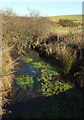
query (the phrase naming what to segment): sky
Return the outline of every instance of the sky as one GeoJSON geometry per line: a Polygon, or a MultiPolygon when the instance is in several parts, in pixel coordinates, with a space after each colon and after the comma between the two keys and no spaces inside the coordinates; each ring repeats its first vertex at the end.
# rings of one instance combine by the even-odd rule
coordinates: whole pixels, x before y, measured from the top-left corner
{"type": "Polygon", "coordinates": [[[11,8],[14,10],[17,15],[24,16],[28,14],[28,8],[32,10],[35,10],[33,9],[40,11],[42,16],[54,16],[63,15],[82,14],[82,3],[81,1],[75,2],[50,2],[52,1],[48,2],[31,2],[26,1],[22,2],[0,2],[0,9],[11,8]]]}

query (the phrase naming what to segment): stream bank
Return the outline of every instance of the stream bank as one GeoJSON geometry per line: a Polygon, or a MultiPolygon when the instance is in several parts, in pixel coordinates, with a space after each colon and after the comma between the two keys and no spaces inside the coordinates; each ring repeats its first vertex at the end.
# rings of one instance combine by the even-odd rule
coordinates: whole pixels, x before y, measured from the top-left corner
{"type": "MultiPolygon", "coordinates": [[[[51,47],[49,50],[49,53],[46,52],[45,47],[43,42],[42,46],[35,47],[29,50],[27,55],[26,55],[21,59],[17,61],[19,63],[15,66],[15,70],[16,72],[14,73],[15,77],[15,82],[13,87],[11,96],[8,98],[12,100],[13,101],[4,106],[5,109],[8,109],[9,113],[3,115],[3,118],[12,118],[10,117],[18,118],[23,117],[31,118],[35,117],[38,118],[38,117],[42,118],[42,116],[48,117],[45,115],[47,114],[49,118],[50,114],[50,111],[49,102],[48,100],[52,101],[50,106],[54,105],[55,107],[55,104],[52,103],[55,102],[57,106],[57,103],[62,104],[64,105],[65,103],[61,101],[67,92],[70,91],[70,99],[72,99],[71,95],[75,89],[76,92],[78,90],[73,86],[66,83],[60,79],[59,75],[60,61],[56,59],[56,56],[54,52],[53,54],[52,48],[52,44],[51,47]],[[63,95],[61,99],[60,98],[59,96],[62,95],[63,92],[63,95]],[[57,102],[59,99],[60,103],[58,102],[57,102]],[[57,100],[56,102],[55,100],[56,98],[57,100]],[[49,113],[45,113],[48,112],[49,110],[49,113]],[[24,81],[24,82],[21,81],[25,80],[24,81]],[[47,105],[44,104],[46,103],[47,105]],[[21,110],[20,108],[21,106],[21,110]],[[46,59],[43,59],[44,58],[46,59]],[[36,107],[33,107],[34,106],[36,107]]],[[[78,100],[77,104],[81,105],[78,107],[76,113],[75,112],[73,116],[73,111],[72,109],[71,114],[72,118],[74,116],[75,118],[75,114],[81,109],[81,113],[82,115],[82,110],[83,108],[81,107],[82,103],[81,100],[79,100],[78,96],[76,96],[74,97],[78,100]]],[[[57,114],[58,118],[61,116],[63,116],[63,114],[61,111],[61,105],[60,106],[60,110],[58,106],[57,110],[60,111],[61,115],[58,114],[58,111],[57,114]]],[[[73,104],[71,103],[72,108],[75,105],[74,98],[73,100],[73,104]]],[[[65,111],[67,117],[67,113],[69,117],[70,117],[68,113],[67,112],[67,105],[65,105],[66,106],[66,110],[65,111]]],[[[68,99],[68,102],[71,102],[70,101],[67,95],[66,94],[66,99],[68,99]]],[[[79,96],[82,97],[82,96],[79,91],[79,96]]],[[[56,118],[55,114],[55,110],[54,113],[54,115],[56,118]]],[[[51,117],[53,114],[52,112],[51,117]]],[[[69,107],[69,103],[66,104],[68,104],[69,107]]],[[[74,92],[74,94],[73,97],[75,94],[74,92]]],[[[48,47],[50,47],[49,45],[48,47]]],[[[55,109],[56,111],[56,108],[55,109]]],[[[69,109],[68,110],[69,112],[69,109]]],[[[80,114],[79,115],[80,117],[80,114]]]]}

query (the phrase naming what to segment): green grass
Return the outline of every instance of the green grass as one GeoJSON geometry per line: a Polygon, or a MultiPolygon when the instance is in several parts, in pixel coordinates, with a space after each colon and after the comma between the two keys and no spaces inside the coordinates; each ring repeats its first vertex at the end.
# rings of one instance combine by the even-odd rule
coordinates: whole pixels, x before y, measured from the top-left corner
{"type": "Polygon", "coordinates": [[[57,21],[58,23],[59,19],[64,19],[77,20],[77,22],[82,22],[82,15],[63,15],[61,16],[55,16],[47,17],[52,21],[57,21]]]}
{"type": "MultiPolygon", "coordinates": [[[[56,35],[63,36],[69,34],[70,32],[74,33],[78,30],[83,29],[79,27],[59,27],[51,26],[51,32],[55,32],[58,34],[56,35]]],[[[60,19],[64,19],[77,20],[76,22],[78,22],[82,23],[82,15],[63,15],[61,16],[54,16],[48,17],[50,21],[54,21],[59,22],[60,19]]]]}

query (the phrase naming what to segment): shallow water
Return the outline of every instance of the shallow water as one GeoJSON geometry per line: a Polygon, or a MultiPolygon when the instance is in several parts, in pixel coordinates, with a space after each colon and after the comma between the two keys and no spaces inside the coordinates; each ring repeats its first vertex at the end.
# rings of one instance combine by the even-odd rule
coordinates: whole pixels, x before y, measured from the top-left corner
{"type": "MultiPolygon", "coordinates": [[[[19,76],[24,75],[31,75],[33,77],[34,83],[33,88],[28,88],[25,90],[19,87],[21,86],[17,85],[17,81],[16,83],[17,80],[15,79],[15,85],[13,89],[13,91],[18,91],[14,93],[16,94],[13,94],[12,98],[11,98],[13,102],[14,103],[8,104],[6,104],[6,108],[4,109],[7,109],[12,112],[10,113],[9,113],[3,116],[3,118],[17,118],[17,117],[19,118],[20,117],[22,113],[29,112],[29,114],[32,113],[30,114],[34,113],[32,114],[36,113],[36,114],[42,111],[43,108],[44,110],[44,106],[41,105],[41,103],[46,99],[41,95],[43,94],[38,93],[37,88],[38,88],[38,84],[37,79],[40,74],[40,69],[35,67],[34,66],[32,63],[27,63],[21,60],[19,60],[17,65],[15,67],[15,71],[17,71],[13,74],[15,74],[15,78],[18,78],[19,76]]],[[[33,60],[33,62],[43,62],[45,61],[40,58],[38,53],[34,51],[29,51],[29,52],[26,57],[32,58],[33,60]]]]}
{"type": "MultiPolygon", "coordinates": [[[[30,88],[30,89],[28,88],[26,89],[26,91],[23,90],[20,88],[20,86],[17,85],[17,80],[15,82],[16,82],[16,85],[20,89],[17,95],[18,96],[18,94],[21,94],[20,91],[22,92],[23,91],[24,94],[27,94],[27,96],[24,95],[25,97],[22,98],[24,100],[24,98],[25,98],[25,100],[28,98],[25,98],[25,97],[28,97],[28,94],[29,94],[29,96],[33,97],[32,96],[37,96],[38,92],[37,92],[38,82],[37,82],[37,78],[39,77],[40,74],[40,69],[39,68],[34,67],[34,65],[32,63],[34,63],[34,62],[45,62],[39,57],[39,54],[36,51],[30,51],[28,52],[27,56],[25,56],[25,58],[28,58],[28,57],[33,59],[33,62],[27,63],[21,60],[17,61],[20,63],[15,66],[15,70],[16,72],[15,72],[15,78],[18,78],[19,76],[22,76],[22,75],[31,75],[33,77],[33,80],[34,80],[34,85],[33,85],[33,88],[30,88]],[[30,94],[32,94],[30,95],[30,94]]],[[[21,96],[22,97],[22,96],[21,96]]],[[[30,98],[30,97],[29,98],[30,98]]]]}

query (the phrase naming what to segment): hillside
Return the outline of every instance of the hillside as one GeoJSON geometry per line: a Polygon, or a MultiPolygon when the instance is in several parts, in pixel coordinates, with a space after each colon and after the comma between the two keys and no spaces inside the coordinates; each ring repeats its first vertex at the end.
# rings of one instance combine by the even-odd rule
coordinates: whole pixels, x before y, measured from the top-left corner
{"type": "Polygon", "coordinates": [[[82,22],[82,15],[64,15],[60,16],[52,16],[48,18],[52,21],[57,21],[58,23],[59,19],[70,19],[78,22],[82,22]]]}

